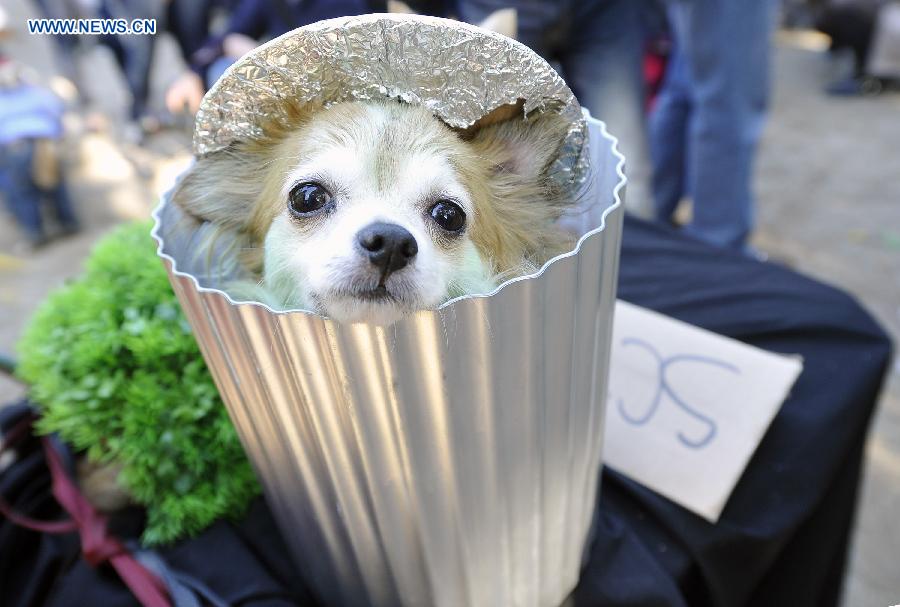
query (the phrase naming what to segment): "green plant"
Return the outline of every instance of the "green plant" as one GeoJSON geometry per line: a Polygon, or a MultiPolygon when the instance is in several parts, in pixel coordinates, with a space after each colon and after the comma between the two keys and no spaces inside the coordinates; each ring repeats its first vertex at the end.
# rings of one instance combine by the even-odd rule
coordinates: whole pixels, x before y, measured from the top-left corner
{"type": "Polygon", "coordinates": [[[56,432],[77,449],[85,449],[91,460],[121,464],[120,481],[147,511],[147,524],[142,539],[146,544],[159,544],[198,532],[223,515],[239,516],[260,489],[155,251],[146,221],[121,227],[99,242],[87,261],[85,274],[51,294],[34,315],[19,345],[20,363],[17,374],[31,385],[31,395],[42,409],[41,432],[56,432]]]}

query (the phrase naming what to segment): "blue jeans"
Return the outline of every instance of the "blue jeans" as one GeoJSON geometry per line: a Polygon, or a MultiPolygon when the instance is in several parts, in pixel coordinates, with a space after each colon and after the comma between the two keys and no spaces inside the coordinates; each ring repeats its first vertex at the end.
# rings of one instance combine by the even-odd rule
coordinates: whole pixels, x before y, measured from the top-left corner
{"type": "Polygon", "coordinates": [[[236,60],[234,57],[220,57],[213,62],[207,69],[205,75],[205,83],[207,90],[212,87],[215,83],[236,60]]]}
{"type": "Polygon", "coordinates": [[[776,0],[668,0],[668,12],[674,36],[674,53],[655,110],[650,117],[650,140],[655,169],[653,180],[657,219],[669,222],[681,198],[687,196],[693,198],[693,220],[685,229],[688,234],[722,247],[743,248],[753,226],[752,174],[754,157],[766,115],[769,92],[770,39],[774,24],[776,0]]]}
{"type": "Polygon", "coordinates": [[[649,146],[644,115],[645,92],[642,73],[642,62],[645,42],[642,16],[643,0],[563,0],[552,2],[545,0],[457,0],[457,7],[460,17],[470,23],[478,23],[494,11],[504,8],[517,9],[518,31],[517,38],[560,69],[563,76],[581,104],[589,110],[594,117],[604,121],[612,134],[619,139],[619,148],[625,154],[628,183],[626,202],[628,210],[644,217],[652,216],[651,171],[649,146]]]}
{"type": "Polygon", "coordinates": [[[45,198],[49,199],[53,211],[61,226],[65,228],[73,228],[77,226],[77,221],[73,213],[65,185],[61,182],[55,190],[48,192],[42,190],[33,182],[32,171],[34,152],[34,140],[26,139],[13,142],[0,146],[0,189],[13,216],[32,241],[39,241],[45,237],[41,213],[41,203],[45,198]]]}

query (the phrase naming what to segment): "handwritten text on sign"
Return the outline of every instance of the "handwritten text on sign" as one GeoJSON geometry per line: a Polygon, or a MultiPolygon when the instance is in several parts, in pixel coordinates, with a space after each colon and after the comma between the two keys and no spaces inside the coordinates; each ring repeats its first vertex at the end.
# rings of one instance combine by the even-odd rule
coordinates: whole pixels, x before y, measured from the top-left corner
{"type": "Polygon", "coordinates": [[[801,359],[771,353],[621,301],[616,305],[604,450],[606,464],[715,523],[749,460],[802,369],[801,359]]]}

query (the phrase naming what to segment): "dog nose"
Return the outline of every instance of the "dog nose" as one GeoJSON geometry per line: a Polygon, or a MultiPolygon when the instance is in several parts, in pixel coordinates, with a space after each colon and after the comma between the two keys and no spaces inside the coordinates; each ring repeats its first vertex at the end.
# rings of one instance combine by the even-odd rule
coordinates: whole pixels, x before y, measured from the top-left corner
{"type": "Polygon", "coordinates": [[[357,239],[363,253],[369,260],[373,264],[381,270],[383,278],[407,265],[418,252],[417,242],[413,235],[406,229],[396,224],[381,222],[377,222],[367,226],[358,232],[357,239]]]}

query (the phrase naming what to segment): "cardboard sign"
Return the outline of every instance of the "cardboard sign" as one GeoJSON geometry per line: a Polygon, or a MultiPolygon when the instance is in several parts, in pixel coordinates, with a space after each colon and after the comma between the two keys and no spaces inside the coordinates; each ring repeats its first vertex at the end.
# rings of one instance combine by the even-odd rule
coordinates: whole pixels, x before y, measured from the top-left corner
{"type": "Polygon", "coordinates": [[[802,369],[802,359],[767,352],[619,300],[615,313],[605,434],[604,463],[712,522],[716,522],[749,460],[802,369]]]}

